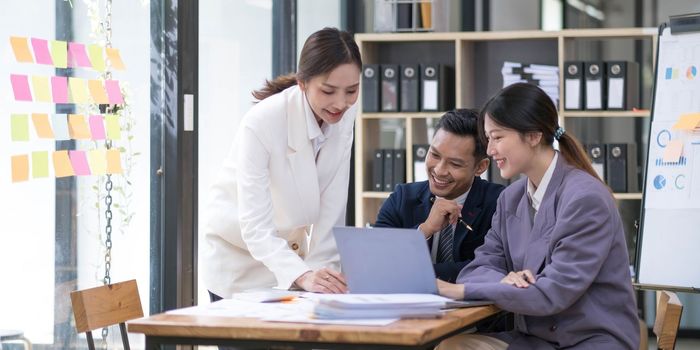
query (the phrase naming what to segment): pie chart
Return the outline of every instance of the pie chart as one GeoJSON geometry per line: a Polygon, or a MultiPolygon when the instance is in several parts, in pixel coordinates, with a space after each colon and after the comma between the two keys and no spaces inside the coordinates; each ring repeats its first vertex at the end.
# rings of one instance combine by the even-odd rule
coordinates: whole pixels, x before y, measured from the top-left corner
{"type": "Polygon", "coordinates": [[[666,180],[662,175],[658,175],[654,178],[653,183],[654,187],[658,190],[662,189],[666,184],[666,180]]]}
{"type": "Polygon", "coordinates": [[[686,77],[689,79],[693,79],[696,77],[697,73],[697,68],[694,66],[689,66],[686,72],[686,77]]]}

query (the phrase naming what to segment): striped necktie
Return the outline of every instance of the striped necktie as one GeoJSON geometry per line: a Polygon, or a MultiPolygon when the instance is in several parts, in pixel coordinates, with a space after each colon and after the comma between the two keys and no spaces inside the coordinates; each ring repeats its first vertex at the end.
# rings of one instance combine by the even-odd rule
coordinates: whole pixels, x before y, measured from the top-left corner
{"type": "Polygon", "coordinates": [[[447,226],[443,228],[440,232],[439,239],[439,244],[437,258],[437,263],[444,262],[453,262],[454,260],[453,256],[454,234],[455,225],[448,224],[447,226]]]}

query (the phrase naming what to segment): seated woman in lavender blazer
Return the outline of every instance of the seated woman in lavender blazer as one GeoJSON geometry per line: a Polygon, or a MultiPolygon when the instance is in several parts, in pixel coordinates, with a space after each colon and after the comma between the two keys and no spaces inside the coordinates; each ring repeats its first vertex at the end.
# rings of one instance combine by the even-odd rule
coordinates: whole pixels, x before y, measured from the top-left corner
{"type": "Polygon", "coordinates": [[[639,345],[639,327],[622,224],[612,193],[597,176],[579,142],[558,125],[557,110],[548,96],[536,86],[522,83],[506,87],[488,101],[481,113],[481,130],[488,141],[487,153],[496,163],[503,178],[511,178],[521,173],[525,176],[508,186],[500,195],[490,231],[486,235],[484,244],[476,250],[474,260],[461,271],[456,284],[438,280],[440,294],[456,299],[492,299],[500,308],[515,313],[515,331],[486,334],[462,334],[445,340],[437,349],[637,349],[639,345]],[[553,148],[555,138],[558,142],[560,151],[553,148]]]}

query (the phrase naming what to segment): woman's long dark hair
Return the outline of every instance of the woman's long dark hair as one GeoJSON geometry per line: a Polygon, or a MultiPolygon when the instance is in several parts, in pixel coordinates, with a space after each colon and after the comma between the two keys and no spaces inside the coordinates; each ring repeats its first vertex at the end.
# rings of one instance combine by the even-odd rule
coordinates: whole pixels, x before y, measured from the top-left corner
{"type": "MultiPolygon", "coordinates": [[[[484,126],[484,120],[487,115],[497,124],[503,127],[517,131],[522,135],[531,132],[541,132],[543,142],[547,145],[552,145],[555,138],[555,133],[559,127],[558,122],[558,112],[553,102],[548,95],[537,86],[526,83],[516,83],[503,89],[491,98],[482,109],[480,120],[480,135],[485,141],[484,126]]],[[[558,139],[560,151],[566,162],[602,181],[593,168],[587,154],[578,140],[571,133],[565,132],[558,139]]]]}
{"type": "Polygon", "coordinates": [[[267,80],[264,87],[251,93],[259,101],[280,92],[289,87],[295,85],[299,81],[305,82],[316,76],[328,73],[337,67],[343,64],[355,64],[361,71],[362,63],[359,49],[351,34],[345,31],[341,31],[336,28],[327,27],[312,34],[306,41],[301,52],[297,72],[280,76],[272,80],[267,80]]]}

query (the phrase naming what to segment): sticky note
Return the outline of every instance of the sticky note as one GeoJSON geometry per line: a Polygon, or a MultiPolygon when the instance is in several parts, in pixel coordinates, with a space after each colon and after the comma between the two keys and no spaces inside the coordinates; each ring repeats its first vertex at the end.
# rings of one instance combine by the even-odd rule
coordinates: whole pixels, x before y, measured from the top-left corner
{"type": "Polygon", "coordinates": [[[49,122],[48,114],[38,113],[32,113],[32,120],[36,133],[39,138],[46,139],[52,139],[55,137],[53,131],[49,122]]]}
{"type": "Polygon", "coordinates": [[[664,149],[664,153],[663,158],[664,162],[669,162],[674,163],[678,162],[681,156],[683,148],[683,140],[670,140],[664,149]]]}
{"type": "Polygon", "coordinates": [[[86,83],[85,79],[70,77],[68,80],[71,96],[71,100],[73,103],[77,103],[81,104],[88,103],[88,95],[86,83]]]}
{"type": "Polygon", "coordinates": [[[49,81],[48,77],[44,76],[32,76],[32,86],[34,93],[35,101],[38,102],[48,102],[48,103],[52,102],[49,87],[49,81]]]}
{"type": "Polygon", "coordinates": [[[100,80],[88,80],[88,88],[93,101],[98,104],[108,104],[109,102],[106,92],[100,80]]]}
{"type": "Polygon", "coordinates": [[[52,94],[54,103],[68,103],[67,78],[60,76],[51,76],[52,94]]]}
{"type": "Polygon", "coordinates": [[[27,181],[29,177],[29,164],[28,155],[16,155],[11,157],[12,182],[16,182],[27,181]]]}
{"type": "Polygon", "coordinates": [[[102,73],[105,69],[105,62],[103,53],[104,51],[102,46],[92,44],[88,46],[88,54],[93,68],[102,73]]]}
{"type": "Polygon", "coordinates": [[[68,127],[67,114],[56,114],[52,116],[52,122],[54,135],[56,140],[70,140],[70,136],[68,127]]]}
{"type": "Polygon", "coordinates": [[[123,62],[120,56],[119,50],[114,48],[107,47],[106,50],[106,54],[109,61],[112,67],[117,70],[125,70],[125,67],[123,62]]]}
{"type": "Polygon", "coordinates": [[[90,139],[91,137],[88,125],[83,115],[75,114],[68,114],[68,124],[71,138],[76,140],[85,139],[90,139]]]}
{"type": "Polygon", "coordinates": [[[700,113],[688,113],[680,116],[678,121],[672,126],[672,129],[692,131],[696,128],[700,127],[700,113]]]}
{"type": "Polygon", "coordinates": [[[26,37],[10,37],[10,41],[16,61],[19,62],[33,63],[33,58],[30,50],[28,44],[26,37]]]}
{"type": "Polygon", "coordinates": [[[75,175],[84,176],[91,175],[90,169],[88,164],[87,157],[85,151],[79,150],[69,150],[69,156],[75,175]]]}
{"type": "Polygon", "coordinates": [[[48,41],[44,39],[35,38],[31,38],[32,47],[33,49],[37,64],[53,65],[53,61],[49,52],[48,41]]]}
{"type": "Polygon", "coordinates": [[[15,100],[20,101],[32,101],[32,96],[30,90],[28,81],[28,77],[25,75],[11,74],[11,82],[15,99],[15,100]]]}
{"type": "Polygon", "coordinates": [[[88,153],[88,159],[89,165],[93,175],[104,175],[107,173],[106,152],[104,149],[100,149],[96,150],[90,150],[88,153]]]}
{"type": "Polygon", "coordinates": [[[29,134],[28,117],[27,115],[13,114],[11,117],[11,141],[29,141],[29,134]]]}
{"type": "Polygon", "coordinates": [[[107,173],[112,174],[118,174],[122,173],[120,150],[112,148],[106,151],[107,157],[107,173]]]}
{"type": "Polygon", "coordinates": [[[72,167],[71,162],[68,155],[68,151],[64,150],[54,152],[52,156],[53,160],[54,170],[55,175],[57,178],[62,177],[71,176],[75,175],[74,171],[72,167]]]}
{"type": "Polygon", "coordinates": [[[84,45],[80,43],[70,42],[68,45],[68,62],[70,66],[77,67],[81,67],[88,68],[92,67],[91,63],[87,55],[86,50],[84,45]]]}
{"type": "Polygon", "coordinates": [[[117,80],[105,80],[105,85],[110,105],[111,104],[120,104],[124,103],[122,94],[120,90],[119,83],[117,80]]]}
{"type": "Polygon", "coordinates": [[[117,115],[106,115],[105,118],[106,130],[107,138],[113,140],[117,140],[121,139],[120,131],[120,127],[119,120],[117,115]]]}
{"type": "Polygon", "coordinates": [[[89,124],[92,137],[93,140],[104,140],[106,136],[105,134],[104,119],[103,115],[91,115],[89,118],[89,124]]]}
{"type": "Polygon", "coordinates": [[[43,178],[48,177],[49,172],[48,169],[48,151],[39,151],[37,152],[32,152],[32,167],[31,165],[32,173],[32,178],[43,178]]]}
{"type": "Polygon", "coordinates": [[[63,41],[51,41],[51,54],[53,61],[55,67],[60,68],[67,68],[67,42],[63,41]]]}

